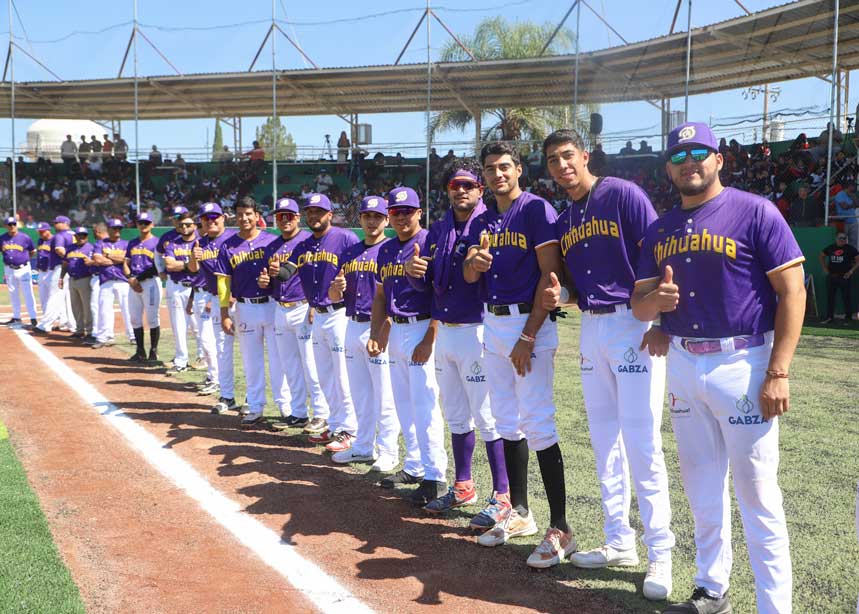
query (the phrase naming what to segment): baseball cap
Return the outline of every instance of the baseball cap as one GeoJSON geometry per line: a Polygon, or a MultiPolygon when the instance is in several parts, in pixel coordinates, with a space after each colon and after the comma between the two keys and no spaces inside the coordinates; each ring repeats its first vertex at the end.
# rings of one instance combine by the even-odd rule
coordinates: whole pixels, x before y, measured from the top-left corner
{"type": "Polygon", "coordinates": [[[387,201],[382,197],[371,195],[362,199],[359,212],[361,213],[368,212],[372,212],[387,215],[387,201]]]}
{"type": "Polygon", "coordinates": [[[37,231],[45,231],[50,230],[50,225],[46,222],[38,222],[36,227],[37,231]]]}
{"type": "Polygon", "coordinates": [[[114,219],[109,220],[107,224],[108,228],[122,228],[124,227],[124,223],[119,219],[114,218],[114,219]]]}
{"type": "Polygon", "coordinates": [[[297,214],[299,213],[299,209],[298,205],[295,200],[288,198],[282,198],[277,201],[273,212],[276,216],[279,213],[289,212],[297,214]]]}
{"type": "Polygon", "coordinates": [[[331,211],[331,203],[326,195],[317,193],[313,193],[308,196],[305,203],[305,208],[314,207],[322,209],[326,211],[331,211]]]}
{"type": "Polygon", "coordinates": [[[188,213],[188,209],[186,207],[182,206],[177,206],[172,209],[172,217],[176,217],[187,214],[188,213]]]}
{"type": "Polygon", "coordinates": [[[52,223],[56,224],[58,223],[62,223],[69,224],[71,220],[66,216],[64,216],[60,215],[55,217],[52,223]]]}
{"type": "Polygon", "coordinates": [[[388,207],[402,207],[421,208],[420,200],[417,194],[412,188],[406,187],[399,187],[390,191],[388,197],[388,207]]]}
{"type": "Polygon", "coordinates": [[[14,216],[10,216],[6,218],[5,217],[4,223],[7,225],[17,225],[17,220],[14,216]]]}
{"type": "Polygon", "coordinates": [[[201,205],[199,213],[199,217],[217,217],[223,215],[223,211],[220,205],[212,202],[208,202],[201,205]]]}
{"type": "Polygon", "coordinates": [[[73,229],[73,233],[76,235],[88,235],[89,233],[87,228],[82,226],[80,226],[73,229]]]}
{"type": "Polygon", "coordinates": [[[140,212],[136,217],[136,222],[139,223],[139,222],[152,223],[153,221],[150,212],[140,212]]]}
{"type": "Polygon", "coordinates": [[[667,147],[665,153],[666,157],[687,146],[692,145],[699,145],[710,149],[714,151],[718,151],[718,141],[710,128],[707,124],[699,122],[687,122],[678,126],[668,134],[668,138],[667,147]]]}
{"type": "Polygon", "coordinates": [[[836,236],[836,239],[842,240],[846,240],[848,238],[846,234],[842,233],[838,233],[836,236]]]}

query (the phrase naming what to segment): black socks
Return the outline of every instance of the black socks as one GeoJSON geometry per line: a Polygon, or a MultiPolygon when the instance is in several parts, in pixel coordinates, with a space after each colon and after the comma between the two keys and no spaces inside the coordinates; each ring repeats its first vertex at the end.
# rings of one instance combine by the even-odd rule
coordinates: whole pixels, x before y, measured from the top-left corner
{"type": "Polygon", "coordinates": [[[559,445],[556,443],[548,448],[537,452],[537,457],[550,509],[550,525],[565,532],[569,532],[566,516],[565,484],[563,459],[559,445]]]}
{"type": "Polygon", "coordinates": [[[511,506],[524,516],[528,513],[528,462],[529,452],[526,439],[512,441],[503,439],[505,462],[509,482],[511,506]]]}

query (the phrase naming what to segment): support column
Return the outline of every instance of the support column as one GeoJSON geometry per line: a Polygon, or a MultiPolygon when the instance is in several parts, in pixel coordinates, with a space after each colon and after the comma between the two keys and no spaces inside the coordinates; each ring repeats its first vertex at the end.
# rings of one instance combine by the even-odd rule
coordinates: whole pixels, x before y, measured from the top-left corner
{"type": "Polygon", "coordinates": [[[478,156],[482,147],[482,109],[477,108],[475,111],[474,121],[475,125],[475,155],[478,156]]]}

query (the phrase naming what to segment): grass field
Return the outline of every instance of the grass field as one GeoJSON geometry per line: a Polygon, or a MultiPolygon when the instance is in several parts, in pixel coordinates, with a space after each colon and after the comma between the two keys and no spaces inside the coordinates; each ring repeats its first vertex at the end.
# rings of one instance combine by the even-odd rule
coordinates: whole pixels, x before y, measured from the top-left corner
{"type": "MultiPolygon", "coordinates": [[[[856,453],[859,431],[859,379],[856,375],[856,358],[859,354],[859,326],[852,322],[828,328],[816,327],[804,334],[791,370],[792,409],[781,421],[781,458],[780,481],[784,494],[794,568],[794,611],[804,613],[853,612],[859,587],[859,551],[855,531],[855,488],[859,473],[859,457],[856,453]]],[[[558,428],[566,467],[568,517],[582,549],[600,546],[603,538],[600,497],[581,394],[578,345],[579,319],[573,314],[560,323],[561,344],[556,363],[555,392],[558,428]]],[[[675,440],[666,410],[663,426],[664,447],[669,471],[673,517],[672,528],[678,540],[674,553],[674,599],[686,598],[693,588],[694,566],[693,521],[680,480],[675,440]]],[[[643,563],[637,568],[585,571],[566,564],[547,573],[561,582],[577,579],[609,595],[629,612],[659,612],[665,604],[648,602],[639,595],[646,563],[646,549],[639,543],[639,553],[643,563]]],[[[755,612],[754,586],[738,511],[734,505],[734,560],[731,595],[736,613],[755,612]]],[[[536,517],[544,529],[548,511],[535,458],[530,465],[531,501],[536,517]]],[[[478,488],[487,495],[492,483],[481,444],[475,452],[474,472],[478,488]]],[[[514,541],[508,546],[519,550],[524,560],[536,544],[537,537],[514,541]]],[[[169,334],[162,338],[161,357],[172,357],[172,340],[169,334]]],[[[186,381],[200,381],[205,375],[198,371],[177,376],[186,381]]],[[[457,514],[455,522],[464,527],[472,511],[457,514]]],[[[240,396],[245,383],[237,363],[237,392],[240,396]]],[[[640,533],[641,527],[635,502],[631,520],[640,533]]],[[[365,465],[352,468],[357,476],[367,471],[365,465]]],[[[270,402],[265,414],[274,417],[277,413],[270,402]]],[[[119,347],[131,353],[131,346],[123,343],[119,347]]]]}
{"type": "Polygon", "coordinates": [[[0,612],[41,614],[46,613],[81,613],[85,611],[76,586],[59,556],[37,498],[29,487],[25,474],[15,455],[4,426],[0,422],[0,612]]]}

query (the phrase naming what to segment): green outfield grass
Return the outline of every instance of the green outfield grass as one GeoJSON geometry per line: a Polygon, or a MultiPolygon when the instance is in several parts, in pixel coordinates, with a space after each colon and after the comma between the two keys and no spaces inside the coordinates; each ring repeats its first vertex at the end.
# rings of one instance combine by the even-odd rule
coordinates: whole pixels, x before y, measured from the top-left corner
{"type": "MultiPolygon", "coordinates": [[[[781,458],[780,481],[784,494],[794,567],[795,612],[850,612],[855,606],[859,580],[859,554],[854,525],[855,486],[859,475],[859,458],[856,453],[859,436],[859,380],[856,376],[856,358],[859,354],[859,332],[855,323],[806,329],[791,370],[792,409],[781,421],[781,458]]],[[[558,426],[566,469],[568,516],[582,550],[602,544],[602,508],[581,393],[578,344],[579,320],[575,313],[560,322],[561,345],[556,360],[555,394],[558,426]]],[[[680,480],[675,439],[666,410],[663,426],[664,445],[669,471],[673,519],[672,528],[678,540],[674,553],[674,599],[686,598],[693,588],[694,566],[693,521],[680,480]]],[[[611,595],[629,612],[659,612],[665,604],[647,602],[639,595],[646,564],[646,548],[639,542],[640,567],[593,571],[580,570],[565,564],[547,573],[560,582],[577,580],[611,595]]],[[[736,613],[755,612],[754,587],[738,510],[734,504],[734,562],[731,596],[736,613]]],[[[535,458],[530,464],[531,502],[542,530],[549,515],[535,458]]],[[[482,445],[477,445],[473,475],[482,494],[489,495],[491,480],[482,445]]],[[[525,559],[539,539],[535,537],[510,542],[525,559]]],[[[172,357],[172,337],[165,331],[160,356],[172,357]]],[[[237,395],[242,396],[244,380],[237,350],[237,395]]],[[[177,377],[186,381],[201,381],[205,372],[190,371],[177,377]]],[[[456,524],[465,527],[474,509],[454,516],[456,524]]],[[[631,520],[640,534],[641,526],[635,502],[631,520]]],[[[270,401],[265,414],[273,419],[278,415],[270,401]]],[[[357,476],[366,472],[366,465],[350,468],[357,476]]],[[[118,346],[129,353],[134,349],[126,343],[118,346]]],[[[192,339],[190,355],[195,356],[192,339]]]]}
{"type": "Polygon", "coordinates": [[[85,609],[76,586],[59,556],[37,498],[29,487],[25,474],[15,455],[4,426],[0,422],[0,612],[41,614],[46,613],[83,613],[85,609]]]}

